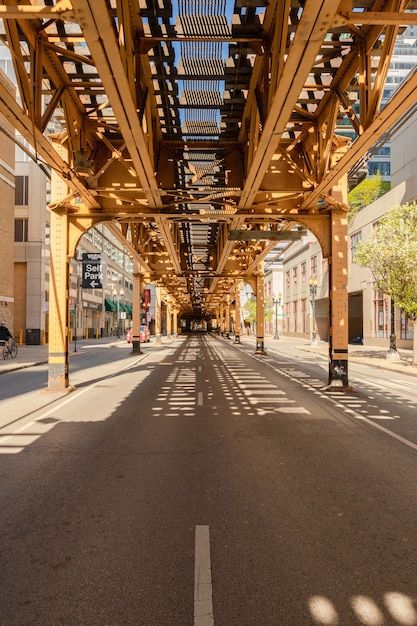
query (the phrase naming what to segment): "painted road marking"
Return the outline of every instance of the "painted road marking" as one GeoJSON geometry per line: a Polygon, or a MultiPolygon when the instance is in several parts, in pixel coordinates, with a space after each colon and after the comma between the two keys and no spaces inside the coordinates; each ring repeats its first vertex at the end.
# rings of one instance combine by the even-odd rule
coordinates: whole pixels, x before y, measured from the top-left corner
{"type": "Polygon", "coordinates": [[[194,626],[214,626],[212,591],[211,563],[210,552],[209,526],[195,526],[195,569],[194,592],[194,626]]]}
{"type": "Polygon", "coordinates": [[[197,404],[198,406],[202,406],[203,404],[203,392],[198,392],[197,399],[197,404]]]}

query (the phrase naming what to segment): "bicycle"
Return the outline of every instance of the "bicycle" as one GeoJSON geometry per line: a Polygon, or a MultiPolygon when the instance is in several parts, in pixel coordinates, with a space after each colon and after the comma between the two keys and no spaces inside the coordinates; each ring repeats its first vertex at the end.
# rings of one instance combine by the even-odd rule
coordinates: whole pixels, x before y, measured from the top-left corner
{"type": "Polygon", "coordinates": [[[3,359],[5,360],[9,358],[9,355],[12,359],[17,357],[18,352],[18,348],[17,343],[12,339],[7,340],[9,341],[4,342],[3,349],[3,359]]]}

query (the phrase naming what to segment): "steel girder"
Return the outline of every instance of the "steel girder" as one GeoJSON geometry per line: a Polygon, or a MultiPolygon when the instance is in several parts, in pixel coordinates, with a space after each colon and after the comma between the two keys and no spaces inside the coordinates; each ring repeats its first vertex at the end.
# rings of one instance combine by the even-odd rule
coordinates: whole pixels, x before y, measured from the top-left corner
{"type": "Polygon", "coordinates": [[[9,47],[16,75],[17,101],[4,80],[0,81],[0,111],[33,147],[35,157],[54,170],[65,182],[53,208],[65,211],[76,224],[107,222],[126,244],[145,271],[166,287],[182,307],[203,315],[214,310],[240,277],[250,276],[275,243],[276,234],[313,223],[325,255],[330,255],[329,213],[344,206],[345,194],[338,184],[377,137],[398,119],[415,100],[417,76],[413,73],[385,108],[381,107],[382,92],[396,35],[404,25],[417,23],[416,0],[272,0],[193,2],[162,0],[64,0],[29,1],[1,0],[2,40],[9,47]],[[248,230],[263,233],[257,241],[248,236],[236,241],[230,233],[248,230]],[[356,137],[350,142],[336,132],[341,123],[356,137]]]}

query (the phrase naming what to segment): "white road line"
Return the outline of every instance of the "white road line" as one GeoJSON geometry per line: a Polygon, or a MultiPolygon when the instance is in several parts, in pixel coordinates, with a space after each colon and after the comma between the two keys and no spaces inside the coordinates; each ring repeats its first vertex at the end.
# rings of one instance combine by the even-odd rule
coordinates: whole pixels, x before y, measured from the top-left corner
{"type": "Polygon", "coordinates": [[[195,569],[194,592],[194,626],[214,626],[212,591],[211,565],[210,552],[209,526],[195,526],[195,569]]]}
{"type": "Polygon", "coordinates": [[[203,392],[198,392],[197,399],[197,404],[198,406],[202,406],[203,404],[203,392]]]}

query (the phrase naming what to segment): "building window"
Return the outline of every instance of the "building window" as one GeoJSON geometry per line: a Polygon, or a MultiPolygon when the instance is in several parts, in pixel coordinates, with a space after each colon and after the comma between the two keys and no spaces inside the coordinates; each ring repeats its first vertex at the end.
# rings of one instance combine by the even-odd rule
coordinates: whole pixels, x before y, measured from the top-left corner
{"type": "Polygon", "coordinates": [[[400,333],[401,339],[413,339],[413,327],[410,323],[411,321],[409,317],[405,314],[403,310],[401,310],[401,331],[400,333]]]}
{"type": "Polygon", "coordinates": [[[362,234],[361,231],[359,231],[350,236],[350,262],[354,263],[354,258],[357,245],[362,238],[362,234]]]}
{"type": "Polygon", "coordinates": [[[310,275],[313,276],[317,276],[317,256],[313,256],[310,260],[310,275]]]}
{"type": "Polygon", "coordinates": [[[298,301],[294,301],[293,304],[293,330],[296,334],[298,331],[298,301]]]}
{"type": "Polygon", "coordinates": [[[15,205],[22,206],[27,206],[29,202],[28,200],[29,178],[28,176],[15,176],[15,205]]]}
{"type": "Polygon", "coordinates": [[[19,218],[15,220],[15,229],[14,242],[28,242],[28,218],[19,218]]]}
{"type": "Polygon", "coordinates": [[[388,335],[388,302],[387,298],[383,293],[378,291],[374,291],[374,337],[382,338],[386,338],[388,335]]]}
{"type": "Polygon", "coordinates": [[[301,281],[302,283],[306,282],[307,270],[307,266],[306,262],[303,262],[301,265],[301,281]]]}
{"type": "Polygon", "coordinates": [[[287,271],[285,273],[285,284],[287,289],[291,288],[290,287],[290,273],[291,272],[287,271]]]}
{"type": "Polygon", "coordinates": [[[293,270],[293,285],[297,285],[298,277],[298,267],[294,267],[293,270]]]}

